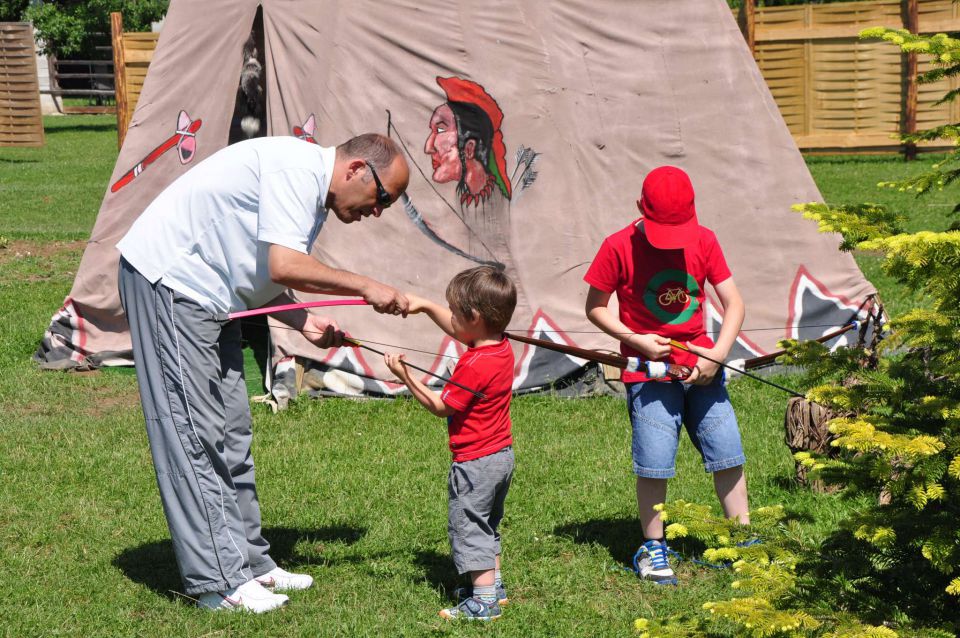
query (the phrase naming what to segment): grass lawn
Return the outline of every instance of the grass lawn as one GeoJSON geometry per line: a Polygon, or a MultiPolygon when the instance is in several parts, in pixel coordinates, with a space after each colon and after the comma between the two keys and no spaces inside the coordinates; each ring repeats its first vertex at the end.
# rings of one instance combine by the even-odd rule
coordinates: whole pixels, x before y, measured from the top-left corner
{"type": "MultiPolygon", "coordinates": [[[[513,409],[518,466],[503,525],[505,577],[511,600],[503,619],[490,626],[448,624],[436,616],[455,584],[447,546],[445,478],[449,463],[444,424],[410,401],[303,400],[276,416],[254,405],[256,458],[265,533],[281,566],[311,573],[318,581],[313,589],[293,595],[289,609],[261,617],[200,612],[182,595],[154,479],[133,375],[118,373],[70,374],[40,373],[29,359],[51,315],[67,293],[116,156],[113,116],[47,119],[47,146],[42,149],[0,149],[0,246],[0,401],[5,419],[0,432],[0,558],[6,582],[0,601],[0,633],[12,636],[263,636],[372,635],[631,636],[633,618],[683,612],[723,593],[733,574],[680,562],[681,588],[656,588],[624,570],[639,541],[629,457],[629,427],[622,401],[612,398],[568,400],[547,396],[517,398],[513,409]]],[[[752,503],[756,506],[783,503],[816,537],[854,506],[834,496],[816,495],[793,485],[793,462],[781,439],[785,395],[745,379],[730,385],[745,441],[752,503]]],[[[875,182],[900,174],[900,160],[812,158],[809,164],[828,201],[883,200],[911,214],[911,224],[942,229],[947,200],[919,200],[873,189],[875,182]]],[[[688,440],[683,441],[669,498],[715,503],[711,483],[688,440]]],[[[911,297],[881,281],[883,295],[907,306],[911,297]]],[[[679,546],[686,556],[694,556],[696,547],[679,546]]]]}

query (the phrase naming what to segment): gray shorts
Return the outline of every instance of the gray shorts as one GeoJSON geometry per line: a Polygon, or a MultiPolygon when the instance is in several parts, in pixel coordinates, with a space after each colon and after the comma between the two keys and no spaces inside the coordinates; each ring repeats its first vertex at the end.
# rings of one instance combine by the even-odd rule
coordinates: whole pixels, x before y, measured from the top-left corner
{"type": "Polygon", "coordinates": [[[459,574],[475,571],[483,571],[496,568],[496,557],[502,552],[498,526],[503,516],[505,499],[511,482],[515,463],[513,448],[509,446],[492,454],[473,460],[453,463],[448,476],[448,530],[454,563],[459,574]]]}

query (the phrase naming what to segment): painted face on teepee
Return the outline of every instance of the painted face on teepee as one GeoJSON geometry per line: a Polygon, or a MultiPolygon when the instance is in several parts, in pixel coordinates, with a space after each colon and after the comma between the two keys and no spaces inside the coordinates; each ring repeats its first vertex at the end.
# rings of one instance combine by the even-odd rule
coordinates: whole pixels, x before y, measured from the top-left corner
{"type": "Polygon", "coordinates": [[[438,183],[444,183],[460,180],[462,173],[462,166],[458,146],[458,132],[453,111],[448,104],[442,104],[435,109],[429,122],[430,132],[425,143],[424,152],[431,157],[433,171],[432,180],[438,183]]]}

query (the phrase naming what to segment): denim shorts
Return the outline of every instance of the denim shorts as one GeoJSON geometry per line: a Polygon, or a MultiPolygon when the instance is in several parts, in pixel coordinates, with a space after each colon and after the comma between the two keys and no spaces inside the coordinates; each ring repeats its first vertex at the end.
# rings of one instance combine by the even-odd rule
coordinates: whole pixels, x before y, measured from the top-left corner
{"type": "Polygon", "coordinates": [[[707,472],[714,472],[743,465],[745,460],[737,421],[721,376],[719,373],[712,383],[706,386],[684,384],[678,381],[662,382],[651,381],[627,384],[627,398],[632,427],[632,456],[634,473],[643,478],[672,478],[675,474],[675,460],[681,428],[684,424],[692,441],[700,453],[707,472]]]}

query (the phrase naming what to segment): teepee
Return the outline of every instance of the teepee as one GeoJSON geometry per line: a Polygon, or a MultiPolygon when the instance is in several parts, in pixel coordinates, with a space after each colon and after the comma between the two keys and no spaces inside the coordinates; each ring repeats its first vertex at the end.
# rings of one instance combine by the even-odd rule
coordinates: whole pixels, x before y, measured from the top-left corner
{"type": "MultiPolygon", "coordinates": [[[[116,290],[117,252],[113,247],[148,203],[171,181],[232,140],[245,43],[253,31],[260,49],[265,105],[261,135],[294,135],[329,147],[367,130],[387,133],[400,144],[412,168],[408,195],[376,221],[350,225],[327,223],[312,250],[320,260],[441,301],[450,276],[477,263],[498,263],[515,279],[520,296],[511,331],[587,348],[617,347],[584,319],[584,273],[604,237],[638,218],[636,201],[645,173],[662,163],[683,167],[693,179],[700,222],[715,230],[747,305],[747,319],[733,358],[769,353],[781,337],[814,337],[849,320],[873,290],[849,255],[837,252],[838,242],[789,209],[792,204],[821,198],[724,0],[496,0],[480,3],[455,0],[388,3],[285,0],[173,0],[145,83],[72,290],[51,323],[37,356],[46,366],[105,365],[129,361],[129,342],[116,290]]],[[[393,318],[355,306],[324,309],[355,337],[408,353],[409,361],[442,374],[462,350],[423,317],[393,318]]],[[[312,360],[320,372],[335,372],[341,382],[327,384],[341,392],[396,393],[381,362],[358,349],[316,350],[298,334],[272,326],[274,361],[289,357],[312,360]]],[[[517,347],[516,390],[528,390],[580,375],[585,361],[536,347],[517,347]]],[[[715,333],[723,318],[708,289],[707,327],[715,333]]]]}

